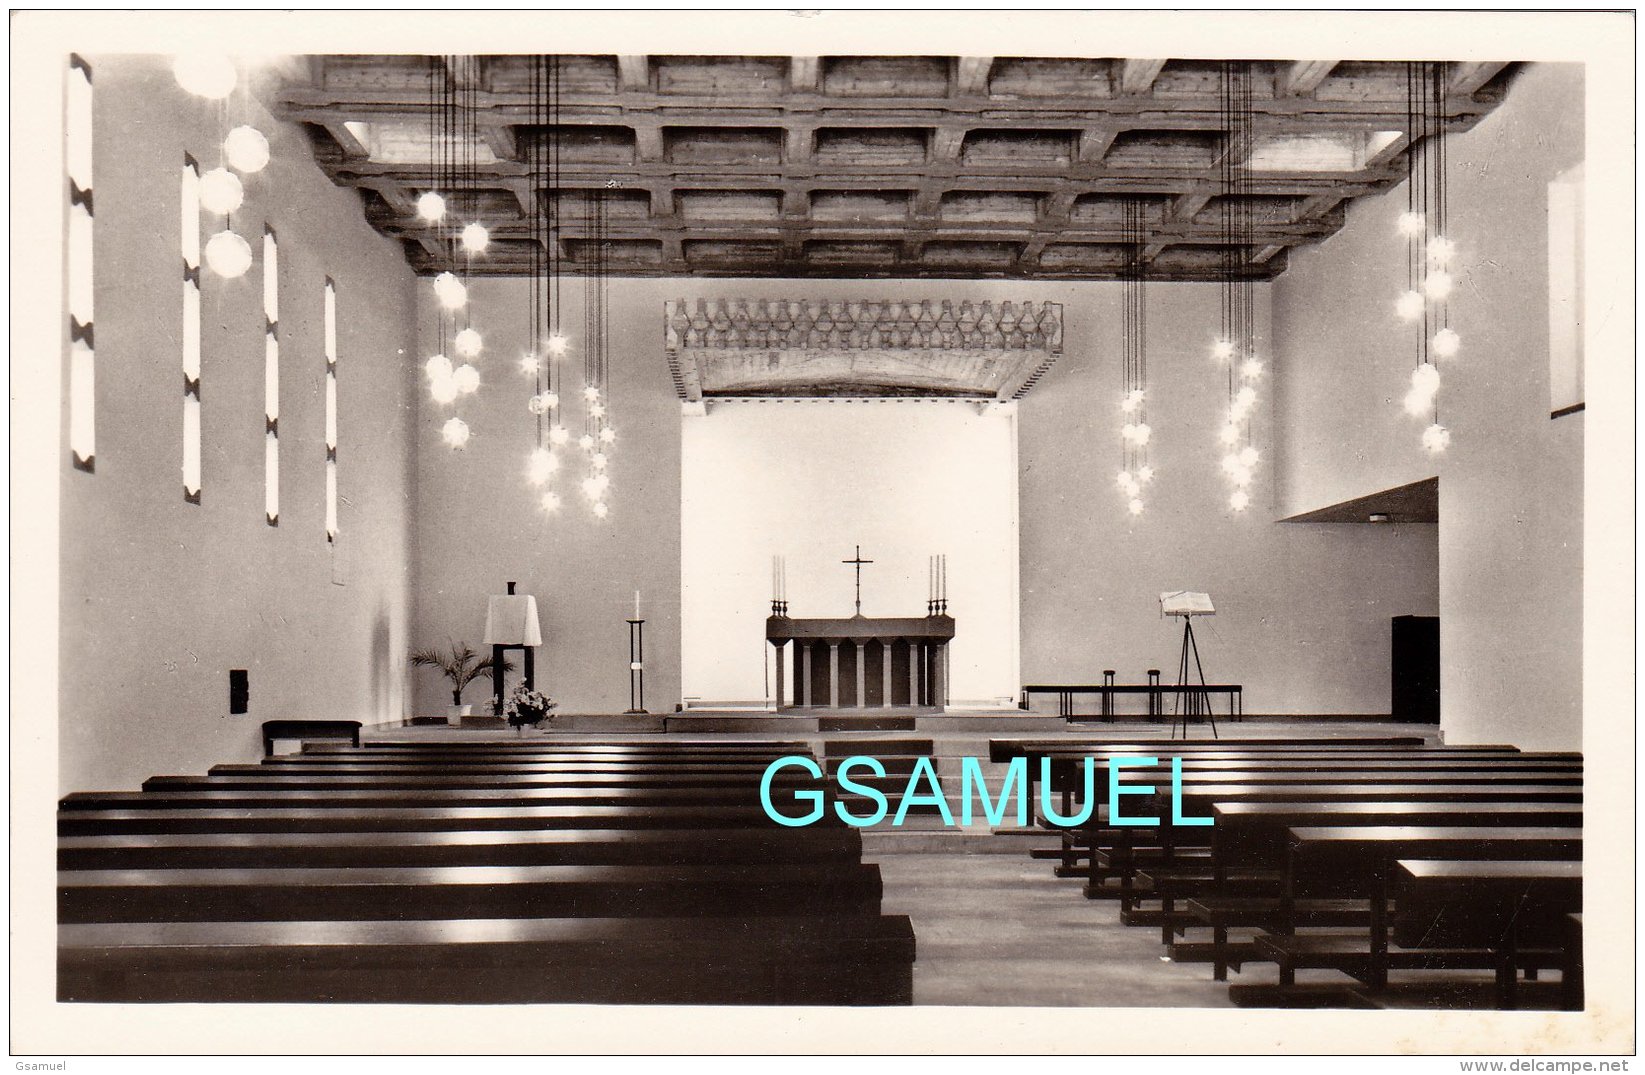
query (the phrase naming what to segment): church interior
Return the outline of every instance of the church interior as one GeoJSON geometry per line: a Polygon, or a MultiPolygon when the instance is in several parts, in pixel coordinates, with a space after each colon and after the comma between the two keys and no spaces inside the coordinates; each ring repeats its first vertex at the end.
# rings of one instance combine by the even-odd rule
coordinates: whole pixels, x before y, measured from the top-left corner
{"type": "Polygon", "coordinates": [[[1582,62],[1489,59],[1143,58],[1100,51],[1018,55],[635,51],[612,37],[606,50],[312,51],[250,61],[230,54],[68,50],[62,61],[60,419],[49,473],[57,503],[54,967],[58,1002],[764,1005],[1592,1011],[1582,980],[1585,639],[1585,369],[1627,358],[1591,350],[1584,198],[1592,89],[1582,62]],[[1024,776],[1027,816],[973,816],[969,774],[999,784],[1024,776]],[[816,825],[779,824],[761,807],[762,777],[780,812],[823,790],[816,825]],[[1215,822],[1126,829],[1119,815],[1177,810],[1215,822]],[[1126,781],[1155,788],[1123,806],[1106,791],[1128,757],[1126,781]]]}

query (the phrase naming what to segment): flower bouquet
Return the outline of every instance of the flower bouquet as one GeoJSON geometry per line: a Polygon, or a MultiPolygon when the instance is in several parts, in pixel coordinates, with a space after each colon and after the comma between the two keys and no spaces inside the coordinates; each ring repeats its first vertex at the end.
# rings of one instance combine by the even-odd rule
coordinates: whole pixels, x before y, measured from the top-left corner
{"type": "Polygon", "coordinates": [[[547,718],[557,704],[542,693],[528,687],[523,683],[515,686],[508,696],[505,704],[504,713],[509,724],[523,732],[523,728],[527,725],[535,726],[547,718]]]}

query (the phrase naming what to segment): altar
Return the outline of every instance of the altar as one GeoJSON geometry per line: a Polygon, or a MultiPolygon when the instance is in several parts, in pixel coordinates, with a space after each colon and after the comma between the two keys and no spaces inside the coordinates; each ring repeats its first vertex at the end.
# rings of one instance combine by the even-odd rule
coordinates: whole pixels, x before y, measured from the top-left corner
{"type": "Polygon", "coordinates": [[[772,614],[766,620],[766,639],[775,649],[775,703],[777,710],[881,708],[943,712],[948,700],[948,644],[955,636],[955,620],[947,614],[946,557],[932,557],[930,577],[931,589],[924,617],[864,617],[861,611],[861,569],[866,563],[859,547],[849,564],[856,569],[855,615],[842,618],[798,618],[788,615],[786,569],[780,558],[774,558],[772,614]],[[787,682],[791,666],[794,683],[791,697],[787,682]]]}
{"type": "Polygon", "coordinates": [[[777,710],[820,708],[910,708],[941,712],[947,703],[948,645],[955,635],[955,620],[944,612],[920,617],[793,618],[786,615],[768,616],[765,635],[775,650],[775,699],[777,710]],[[791,699],[788,694],[786,680],[791,665],[794,681],[791,699]]]}

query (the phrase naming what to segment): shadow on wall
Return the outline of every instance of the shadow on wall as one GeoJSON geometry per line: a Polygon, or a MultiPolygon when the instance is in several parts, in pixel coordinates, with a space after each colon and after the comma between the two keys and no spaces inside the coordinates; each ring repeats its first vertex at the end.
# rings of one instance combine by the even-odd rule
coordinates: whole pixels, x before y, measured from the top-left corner
{"type": "Polygon", "coordinates": [[[389,614],[387,608],[380,605],[374,617],[370,649],[371,658],[369,702],[369,714],[372,722],[383,723],[396,718],[389,710],[395,694],[396,659],[390,648],[389,614]]]}

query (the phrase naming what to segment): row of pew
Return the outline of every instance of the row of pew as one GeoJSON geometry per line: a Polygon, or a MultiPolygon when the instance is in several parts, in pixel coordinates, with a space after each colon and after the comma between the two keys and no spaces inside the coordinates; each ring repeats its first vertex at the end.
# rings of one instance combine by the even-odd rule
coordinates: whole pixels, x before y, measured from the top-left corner
{"type": "Polygon", "coordinates": [[[1578,753],[1524,752],[1508,746],[1441,747],[1415,737],[1137,742],[1063,738],[991,740],[994,762],[1026,757],[1031,775],[1049,758],[1052,802],[1061,801],[1060,817],[1076,818],[1085,793],[1084,758],[1097,759],[1096,808],[1083,823],[1035,822],[1060,832],[1057,875],[1082,880],[1085,897],[1115,901],[1123,923],[1157,930],[1171,961],[1206,964],[1219,982],[1256,964],[1277,966],[1277,983],[1234,983],[1229,996],[1240,1006],[1387,1007],[1401,990],[1438,1007],[1520,1007],[1524,983],[1558,970],[1558,990],[1537,986],[1539,1006],[1582,1008],[1581,874],[1583,761],[1578,753]],[[1157,768],[1123,768],[1121,783],[1154,787],[1152,795],[1124,795],[1121,818],[1154,815],[1168,823],[1154,829],[1114,824],[1106,804],[1111,758],[1160,757],[1157,768]],[[1172,826],[1170,756],[1182,757],[1181,814],[1212,819],[1212,825],[1172,826]],[[1325,979],[1298,984],[1297,972],[1332,971],[1325,979]]]}
{"type": "MultiPolygon", "coordinates": [[[[759,781],[771,759],[809,752],[805,742],[530,742],[316,745],[257,764],[218,766],[202,776],[155,776],[137,792],[75,793],[60,800],[58,816],[58,996],[63,1001],[170,1002],[616,1003],[886,1005],[911,1003],[914,936],[907,916],[881,914],[880,868],[863,862],[860,833],[828,818],[802,830],[777,826],[760,808],[759,781]]],[[[806,779],[790,769],[775,786],[806,779]]]]}

